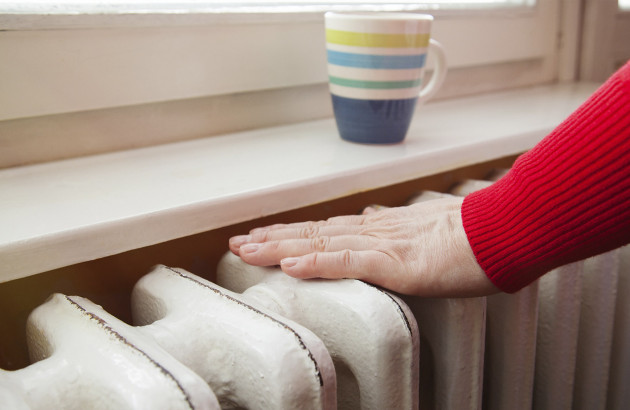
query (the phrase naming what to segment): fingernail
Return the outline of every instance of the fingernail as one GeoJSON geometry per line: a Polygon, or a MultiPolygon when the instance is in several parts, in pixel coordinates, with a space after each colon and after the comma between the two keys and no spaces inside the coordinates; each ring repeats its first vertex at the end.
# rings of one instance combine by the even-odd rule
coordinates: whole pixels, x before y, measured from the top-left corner
{"type": "Polygon", "coordinates": [[[231,237],[229,241],[231,245],[238,248],[242,245],[250,241],[251,241],[251,235],[241,235],[239,236],[231,237]]]}
{"type": "Polygon", "coordinates": [[[246,244],[241,246],[239,250],[244,253],[253,253],[259,250],[261,245],[257,243],[249,243],[251,244],[246,244]]]}
{"type": "Polygon", "coordinates": [[[281,260],[280,263],[282,267],[290,268],[295,266],[299,261],[300,258],[298,257],[289,257],[281,260]]]}

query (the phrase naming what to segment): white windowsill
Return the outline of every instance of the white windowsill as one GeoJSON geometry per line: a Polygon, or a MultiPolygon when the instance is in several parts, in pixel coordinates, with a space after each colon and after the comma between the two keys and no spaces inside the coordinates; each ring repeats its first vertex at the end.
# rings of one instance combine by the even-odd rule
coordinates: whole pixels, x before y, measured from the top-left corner
{"type": "Polygon", "coordinates": [[[114,254],[340,197],[522,152],[533,146],[585,100],[597,88],[596,84],[567,84],[532,88],[434,103],[421,107],[404,144],[389,146],[366,146],[341,141],[332,119],[266,129],[141,149],[31,166],[0,170],[0,282],[114,254]]]}

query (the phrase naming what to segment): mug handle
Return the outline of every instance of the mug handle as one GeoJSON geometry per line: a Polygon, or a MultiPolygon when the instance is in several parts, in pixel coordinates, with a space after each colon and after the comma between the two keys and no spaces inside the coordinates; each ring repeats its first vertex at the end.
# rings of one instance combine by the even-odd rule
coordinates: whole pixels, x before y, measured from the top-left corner
{"type": "Polygon", "coordinates": [[[424,103],[436,93],[443,83],[447,72],[447,64],[446,57],[443,46],[437,41],[433,39],[430,39],[430,46],[429,51],[433,53],[436,57],[434,70],[428,83],[421,90],[419,96],[418,103],[424,103]]]}

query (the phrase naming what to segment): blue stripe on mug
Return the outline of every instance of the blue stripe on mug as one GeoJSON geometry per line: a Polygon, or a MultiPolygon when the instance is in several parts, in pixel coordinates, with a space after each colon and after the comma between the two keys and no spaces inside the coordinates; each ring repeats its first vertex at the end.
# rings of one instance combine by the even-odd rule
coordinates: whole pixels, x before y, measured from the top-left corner
{"type": "Polygon", "coordinates": [[[342,52],[331,50],[327,50],[328,60],[330,64],[342,66],[375,69],[408,69],[421,68],[425,66],[426,53],[422,54],[408,55],[383,55],[361,54],[342,52]]]}

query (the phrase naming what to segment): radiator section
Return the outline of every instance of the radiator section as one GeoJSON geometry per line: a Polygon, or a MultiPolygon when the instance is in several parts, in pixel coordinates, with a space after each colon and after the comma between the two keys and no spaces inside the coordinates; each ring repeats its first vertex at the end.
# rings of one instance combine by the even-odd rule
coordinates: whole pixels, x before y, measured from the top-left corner
{"type": "Polygon", "coordinates": [[[571,407],[577,349],[577,342],[579,321],[582,263],[574,263],[559,268],[543,276],[539,281],[539,316],[536,346],[535,377],[533,402],[534,408],[547,409],[566,409],[571,407]]]}
{"type": "Polygon", "coordinates": [[[615,310],[617,292],[619,255],[617,251],[612,251],[583,261],[582,280],[582,287],[580,309],[580,320],[578,338],[573,405],[573,409],[605,409],[606,398],[608,383],[615,310]]]}
{"type": "Polygon", "coordinates": [[[253,304],[269,308],[308,327],[323,340],[335,362],[339,391],[339,403],[342,408],[416,408],[418,404],[418,352],[419,340],[416,322],[408,307],[396,296],[360,281],[349,279],[332,281],[328,280],[300,280],[289,277],[276,268],[268,269],[248,265],[229,252],[219,263],[217,281],[225,287],[238,292],[253,304]]]}
{"type": "Polygon", "coordinates": [[[306,328],[259,305],[254,305],[241,296],[183,270],[159,266],[138,282],[132,295],[132,307],[135,323],[142,326],[138,329],[203,378],[212,388],[224,408],[272,409],[335,409],[335,376],[332,361],[321,340],[306,328]]]}
{"type": "MultiPolygon", "coordinates": [[[[487,304],[486,298],[437,299],[410,297],[404,297],[417,319],[421,335],[421,408],[426,409],[434,408],[447,409],[463,408],[472,409],[481,408],[484,363],[487,304]]],[[[410,199],[409,204],[418,203],[451,195],[437,192],[425,191],[410,199]]]]}
{"type": "Polygon", "coordinates": [[[630,401],[630,391],[627,387],[630,382],[630,348],[630,313],[630,275],[630,246],[626,246],[618,250],[619,256],[619,272],[617,288],[617,302],[615,308],[615,315],[612,336],[613,336],[610,362],[609,385],[606,404],[609,409],[623,409],[630,401]]]}
{"type": "MultiPolygon", "coordinates": [[[[532,409],[532,398],[536,344],[538,309],[538,283],[535,283],[514,294],[498,294],[487,297],[487,326],[486,341],[487,347],[485,373],[485,407],[489,409],[532,409]]],[[[492,181],[480,180],[467,180],[452,188],[451,193],[462,197],[491,185],[492,181]]],[[[494,174],[494,178],[499,178],[506,172],[499,170],[494,174]]]]}
{"type": "Polygon", "coordinates": [[[90,301],[80,297],[55,294],[30,315],[27,325],[29,350],[33,364],[25,368],[11,372],[0,371],[0,407],[9,409],[22,408],[48,409],[53,408],[109,408],[128,409],[139,408],[166,409],[220,409],[215,396],[207,384],[195,373],[170,355],[136,329],[118,320],[90,301]]]}

